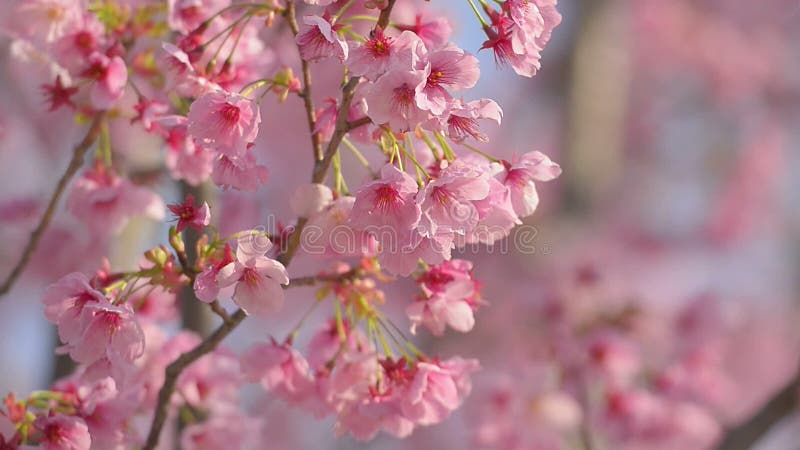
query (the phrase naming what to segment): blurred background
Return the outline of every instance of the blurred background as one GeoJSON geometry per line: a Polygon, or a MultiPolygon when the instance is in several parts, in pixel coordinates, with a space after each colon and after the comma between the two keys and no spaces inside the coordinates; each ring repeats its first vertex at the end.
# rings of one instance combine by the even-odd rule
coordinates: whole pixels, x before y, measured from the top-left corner
{"type": "MultiPolygon", "coordinates": [[[[800,290],[800,87],[800,0],[559,0],[558,7],[564,19],[543,55],[541,72],[528,80],[496,66],[491,52],[478,50],[485,38],[465,2],[430,2],[430,10],[459,11],[453,41],[480,57],[482,73],[477,94],[495,99],[504,109],[503,123],[483,148],[503,158],[538,149],[563,166],[563,176],[540,187],[541,207],[527,222],[536,232],[512,236],[506,250],[462,254],[474,261],[488,307],[478,312],[476,329],[468,335],[448,334],[445,340],[417,337],[429,353],[480,358],[483,368],[463,409],[442,425],[417,431],[412,438],[400,441],[384,437],[367,444],[330,437],[332,422],[315,420],[270,398],[260,399],[251,407],[268,418],[265,433],[273,449],[417,449],[480,448],[513,449],[606,448],[610,449],[713,448],[729,428],[744,423],[795,377],[800,353],[798,302],[800,290]],[[591,381],[608,372],[637,380],[632,386],[601,385],[591,381]]],[[[49,72],[34,60],[21,61],[19,43],[0,37],[0,273],[9,272],[81,133],[68,110],[48,113],[39,86],[50,81],[49,72]]],[[[53,356],[55,332],[42,315],[39,300],[45,286],[72,270],[94,271],[108,254],[113,267],[134,268],[142,252],[165,237],[165,225],[135,220],[121,237],[108,241],[84,232],[62,206],[24,278],[0,304],[0,391],[24,392],[45,388],[67,368],[53,356]]],[[[270,182],[256,194],[207,193],[215,219],[224,231],[291,223],[287,198],[310,165],[305,134],[285,132],[287,124],[304,124],[300,101],[278,107],[265,101],[258,152],[270,171],[270,182]]],[[[168,204],[183,198],[182,188],[157,173],[164,151],[156,140],[121,120],[111,132],[129,171],[156,188],[168,204]]],[[[255,338],[284,334],[308,306],[313,290],[293,290],[281,317],[249,320],[230,338],[229,346],[238,351],[255,338]]],[[[797,449],[800,427],[790,390],[787,405],[754,449],[797,449]]],[[[402,313],[413,291],[411,283],[389,289],[387,307],[395,309],[398,325],[407,326],[402,313]]],[[[326,263],[302,257],[291,273],[306,274],[326,263]]],[[[364,170],[345,157],[347,179],[361,180],[364,170]]],[[[202,332],[215,322],[198,314],[188,325],[202,332]]],[[[325,84],[325,65],[320,63],[313,71],[325,84]]]]}

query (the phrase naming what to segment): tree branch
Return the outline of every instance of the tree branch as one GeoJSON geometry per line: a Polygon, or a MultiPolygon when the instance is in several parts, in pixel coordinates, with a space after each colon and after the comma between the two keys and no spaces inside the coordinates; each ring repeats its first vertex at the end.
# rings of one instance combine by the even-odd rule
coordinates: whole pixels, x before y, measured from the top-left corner
{"type": "Polygon", "coordinates": [[[231,317],[229,321],[222,324],[207,338],[194,348],[180,356],[166,368],[164,383],[159,391],[157,405],[149,433],[142,450],[153,450],[157,446],[161,431],[166,420],[170,399],[175,390],[178,377],[184,369],[205,355],[213,351],[221,341],[231,333],[245,318],[247,314],[239,308],[231,317]]]}
{"type": "Polygon", "coordinates": [[[52,220],[57,206],[69,182],[82,165],[85,154],[98,138],[105,115],[104,111],[99,113],[95,116],[87,133],[78,145],[74,148],[73,155],[67,168],[58,181],[44,213],[36,227],[31,234],[17,263],[0,287],[0,297],[9,292],[12,287],[22,273],[29,262],[40,241],[42,236],[52,220]]]}
{"type": "MultiPolygon", "coordinates": [[[[230,320],[223,323],[218,329],[191,351],[183,354],[166,368],[164,385],[160,389],[154,416],[146,442],[142,450],[154,450],[157,444],[166,419],[169,401],[175,389],[178,377],[183,370],[201,357],[215,349],[219,343],[243,321],[247,314],[242,309],[238,310],[230,316],[230,320]]],[[[358,77],[353,77],[345,85],[342,90],[342,99],[334,132],[330,141],[321,159],[315,147],[315,163],[312,175],[312,183],[322,183],[325,178],[333,157],[348,130],[347,112],[352,101],[355,89],[359,81],[358,77]]],[[[290,264],[298,248],[302,231],[307,222],[307,218],[299,218],[295,229],[292,233],[286,252],[278,256],[278,260],[286,266],[290,264]]],[[[386,8],[381,11],[376,27],[385,28],[387,24],[396,0],[389,0],[386,8]]],[[[287,16],[294,17],[294,1],[290,0],[287,4],[287,16]]],[[[309,112],[310,95],[305,95],[304,99],[308,118],[314,117],[309,112]]],[[[310,118],[309,125],[313,136],[313,122],[310,118]]],[[[304,88],[308,94],[310,89],[309,83],[304,88]]],[[[296,20],[292,31],[296,30],[296,20]]]]}
{"type": "Polygon", "coordinates": [[[372,123],[372,120],[368,117],[366,116],[359,119],[353,121],[349,121],[347,124],[347,130],[350,131],[359,127],[372,123]]]}
{"type": "Polygon", "coordinates": [[[778,422],[798,407],[798,392],[800,388],[800,370],[789,383],[778,392],[754,415],[748,420],[727,431],[718,445],[716,450],[748,450],[778,422]]]}
{"type": "MultiPolygon", "coordinates": [[[[301,68],[303,79],[303,90],[299,93],[303,99],[305,111],[311,138],[314,155],[314,160],[317,161],[323,158],[323,152],[319,134],[316,131],[316,113],[312,98],[311,91],[312,82],[309,63],[301,57],[301,68]]],[[[294,36],[299,33],[299,27],[296,18],[296,8],[294,0],[288,0],[284,14],[286,20],[294,36]]]]}
{"type": "Polygon", "coordinates": [[[311,286],[325,282],[339,282],[347,280],[351,280],[358,277],[362,272],[360,268],[355,268],[342,273],[325,274],[295,278],[291,279],[289,284],[285,288],[304,286],[311,286]]]}

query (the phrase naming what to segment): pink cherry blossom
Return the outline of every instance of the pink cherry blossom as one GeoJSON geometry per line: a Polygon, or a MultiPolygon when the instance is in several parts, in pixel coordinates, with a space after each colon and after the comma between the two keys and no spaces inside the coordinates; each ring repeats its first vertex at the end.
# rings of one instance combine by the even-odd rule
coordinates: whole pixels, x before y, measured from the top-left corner
{"type": "Polygon", "coordinates": [[[460,162],[455,161],[442,170],[439,177],[431,181],[418,193],[416,198],[423,212],[433,223],[433,230],[426,230],[434,235],[440,227],[444,230],[462,234],[473,229],[478,221],[478,212],[473,202],[485,199],[490,192],[489,173],[460,162]]]}
{"type": "Polygon", "coordinates": [[[454,259],[438,265],[430,267],[425,273],[416,280],[423,290],[426,295],[442,292],[447,288],[449,284],[455,281],[471,281],[476,291],[478,287],[472,276],[473,265],[470,261],[458,259],[454,259]]]}
{"type": "Polygon", "coordinates": [[[477,369],[477,362],[473,360],[463,360],[459,359],[448,363],[417,362],[413,377],[401,400],[401,406],[404,416],[416,423],[423,425],[429,425],[439,423],[449,416],[461,403],[464,396],[470,392],[469,374],[477,369]]]}
{"type": "MultiPolygon", "coordinates": [[[[521,222],[513,207],[510,190],[501,182],[494,177],[489,180],[490,191],[486,198],[473,202],[478,212],[478,221],[474,229],[465,235],[465,242],[491,244],[508,235],[513,227],[521,222]]],[[[484,168],[492,174],[502,173],[502,165],[494,163],[484,168]]]]}
{"type": "Polygon", "coordinates": [[[79,73],[85,70],[87,67],[88,58],[94,53],[99,51],[106,43],[105,28],[94,14],[85,14],[76,22],[74,27],[70,27],[67,33],[54,43],[54,56],[60,65],[64,66],[72,73],[79,73]]]}
{"type": "Polygon", "coordinates": [[[520,36],[516,31],[518,30],[512,21],[496,12],[490,14],[493,26],[484,28],[488,38],[483,44],[482,49],[491,49],[494,54],[495,60],[498,65],[509,64],[518,75],[529,77],[534,76],[541,67],[541,49],[535,45],[535,41],[527,40],[525,35],[520,36]]]}
{"type": "Polygon", "coordinates": [[[556,8],[557,0],[536,0],[532,1],[516,0],[509,0],[503,4],[504,10],[507,10],[509,15],[519,29],[521,33],[525,34],[527,40],[533,40],[535,44],[538,48],[543,49],[549,41],[552,34],[553,29],[561,23],[562,17],[556,8]]]}
{"type": "Polygon", "coordinates": [[[337,422],[335,426],[338,435],[348,432],[359,440],[368,440],[373,438],[379,431],[383,430],[392,435],[399,438],[406,437],[412,433],[415,427],[415,423],[404,415],[400,402],[406,388],[413,376],[413,370],[407,366],[407,362],[404,358],[397,361],[388,359],[380,361],[381,373],[380,382],[376,385],[369,387],[363,395],[341,405],[337,415],[337,422]]]}
{"type": "Polygon", "coordinates": [[[92,444],[92,440],[87,426],[82,419],[76,417],[57,414],[54,414],[49,416],[37,418],[34,422],[34,427],[42,433],[42,437],[38,447],[47,450],[89,450],[92,444]]]}
{"type": "Polygon", "coordinates": [[[454,45],[451,44],[445,47],[429,52],[427,56],[429,67],[427,79],[424,87],[421,92],[420,101],[420,106],[436,115],[442,114],[446,108],[451,96],[447,89],[454,90],[468,89],[475,85],[480,75],[477,58],[454,45]]]}
{"type": "Polygon", "coordinates": [[[167,5],[168,11],[167,22],[172,30],[183,34],[187,34],[196,29],[206,19],[213,14],[230,4],[230,0],[168,0],[167,5]]]}
{"type": "Polygon", "coordinates": [[[183,400],[194,407],[212,411],[224,409],[224,405],[238,401],[238,393],[241,386],[241,375],[239,359],[234,353],[224,348],[218,348],[217,350],[201,358],[182,373],[177,382],[177,389],[183,400]]]}
{"type": "Polygon", "coordinates": [[[362,441],[373,439],[378,432],[382,430],[397,438],[406,438],[414,431],[415,423],[403,415],[397,395],[390,390],[382,393],[372,389],[361,402],[353,402],[346,404],[337,416],[337,421],[334,428],[338,436],[348,432],[356,439],[362,441]]]}
{"type": "Polygon", "coordinates": [[[239,158],[243,156],[249,144],[255,140],[261,120],[260,110],[255,103],[237,94],[220,91],[205,93],[194,101],[190,107],[188,115],[188,132],[200,142],[211,146],[229,158],[239,158]]]}
{"type": "Polygon", "coordinates": [[[29,0],[20,2],[13,11],[9,11],[8,18],[15,17],[16,21],[3,21],[3,25],[10,28],[23,36],[50,43],[62,36],[78,22],[83,12],[81,3],[70,0],[29,0]]]}
{"type": "Polygon", "coordinates": [[[425,70],[394,70],[386,73],[373,84],[366,88],[365,98],[368,104],[368,115],[375,124],[388,124],[395,132],[403,132],[411,130],[429,117],[429,112],[423,109],[423,99],[422,94],[428,74],[425,70]]]}
{"type": "Polygon", "coordinates": [[[352,402],[361,402],[378,380],[379,367],[377,356],[368,344],[360,352],[351,347],[339,357],[335,361],[328,388],[329,401],[333,403],[339,409],[352,402]]]}
{"type": "Polygon", "coordinates": [[[366,231],[354,228],[350,224],[351,211],[356,200],[350,196],[343,196],[334,200],[317,214],[311,216],[301,235],[301,241],[305,252],[314,255],[326,255],[342,257],[352,256],[375,255],[377,244],[373,235],[366,231]]]}
{"type": "Polygon", "coordinates": [[[308,15],[303,18],[303,23],[309,26],[297,35],[296,42],[299,47],[301,56],[304,60],[311,61],[315,61],[334,56],[343,61],[348,58],[348,45],[346,41],[338,35],[338,30],[342,27],[333,24],[329,16],[326,15],[322,17],[314,15],[308,15]]]}
{"type": "Polygon", "coordinates": [[[410,231],[379,229],[375,235],[381,246],[381,251],[378,256],[381,267],[394,274],[408,277],[417,267],[420,260],[427,264],[439,264],[451,258],[451,252],[455,245],[454,239],[456,235],[450,230],[441,228],[437,229],[427,216],[423,215],[419,227],[410,231]],[[421,231],[425,232],[424,236],[421,231]]]}
{"type": "Polygon", "coordinates": [[[407,309],[407,314],[412,323],[411,331],[415,334],[417,325],[424,324],[436,337],[444,334],[445,327],[449,326],[455,330],[463,333],[468,332],[473,328],[475,321],[472,308],[465,300],[474,294],[472,286],[467,282],[455,282],[448,286],[444,292],[435,294],[427,299],[414,302],[407,309]]]}
{"type": "Polygon", "coordinates": [[[242,449],[255,448],[259,445],[257,439],[260,425],[260,421],[252,416],[235,411],[227,411],[221,414],[213,416],[202,422],[191,424],[181,433],[181,448],[187,450],[215,450],[223,448],[230,449],[242,449]]]}
{"type": "Polygon", "coordinates": [[[441,127],[451,139],[457,142],[462,142],[469,136],[479,141],[483,142],[488,141],[488,137],[479,130],[478,119],[492,120],[499,125],[502,119],[502,110],[496,102],[490,99],[483,99],[469,102],[465,102],[461,99],[455,99],[450,102],[441,117],[437,119],[441,127]]]}
{"type": "Polygon", "coordinates": [[[242,157],[238,158],[230,158],[224,154],[219,156],[214,163],[213,170],[211,176],[214,183],[224,189],[231,188],[247,192],[256,192],[261,185],[266,183],[268,179],[268,171],[266,167],[257,163],[254,155],[249,151],[244,153],[242,157]]]}
{"type": "Polygon", "coordinates": [[[163,53],[160,58],[166,72],[168,88],[174,90],[182,95],[194,97],[199,97],[207,93],[219,91],[222,88],[217,84],[209,80],[200,73],[195,66],[192,57],[176,46],[167,42],[162,43],[163,53]]]}
{"type": "Polygon", "coordinates": [[[410,25],[402,24],[397,25],[397,29],[411,31],[422,39],[427,48],[431,49],[435,49],[443,46],[449,42],[452,31],[452,27],[448,18],[445,16],[429,14],[415,14],[414,23],[410,25]]]}
{"type": "Polygon", "coordinates": [[[206,201],[200,207],[196,206],[194,197],[190,193],[186,198],[185,202],[181,204],[174,204],[168,205],[168,208],[176,218],[178,222],[176,229],[179,233],[188,227],[193,228],[200,233],[204,227],[209,225],[210,221],[210,209],[206,201]]]}
{"type": "Polygon", "coordinates": [[[137,114],[131,121],[132,124],[140,121],[145,130],[151,133],[155,133],[162,134],[163,132],[160,128],[160,124],[158,123],[158,119],[164,116],[169,109],[168,105],[160,101],[147,99],[142,97],[134,107],[137,114]]]}
{"type": "Polygon", "coordinates": [[[165,161],[170,173],[174,178],[185,181],[192,186],[197,186],[211,176],[215,156],[215,152],[197,144],[193,138],[187,133],[186,125],[171,127],[166,138],[167,150],[165,161]]]}
{"type": "Polygon", "coordinates": [[[519,217],[526,217],[532,214],[536,210],[539,200],[534,181],[550,181],[558,177],[562,173],[559,165],[553,162],[545,155],[537,151],[523,154],[515,163],[507,163],[505,172],[499,175],[503,178],[503,183],[509,188],[511,195],[511,200],[515,211],[519,217]]]}
{"type": "Polygon", "coordinates": [[[90,91],[90,98],[94,107],[101,110],[111,109],[118,100],[123,96],[126,85],[128,73],[124,60],[118,56],[109,57],[99,52],[95,52],[90,55],[88,59],[88,68],[81,74],[85,77],[95,80],[90,91]]]}
{"type": "Polygon", "coordinates": [[[280,345],[274,342],[255,344],[246,351],[241,359],[242,372],[249,381],[260,382],[264,388],[274,393],[283,399],[291,403],[299,402],[306,396],[310,395],[313,390],[314,381],[307,362],[303,356],[288,344],[280,345]]]}
{"type": "Polygon", "coordinates": [[[132,441],[133,437],[130,428],[130,419],[135,414],[138,404],[138,395],[135,390],[120,391],[114,379],[110,377],[102,377],[92,381],[87,371],[81,370],[73,376],[57,382],[53,387],[53,391],[62,393],[69,398],[75,398],[77,414],[87,425],[92,439],[92,448],[105,448],[114,449],[121,448],[132,441]]]}
{"type": "Polygon", "coordinates": [[[41,86],[48,103],[50,103],[49,111],[53,111],[57,110],[62,106],[68,106],[73,109],[77,108],[71,97],[75,95],[79,90],[79,88],[72,86],[65,86],[63,83],[60,75],[58,75],[55,81],[52,85],[44,84],[41,86]]]}
{"type": "Polygon", "coordinates": [[[220,269],[216,278],[220,287],[235,285],[235,291],[233,297],[234,302],[249,314],[266,315],[273,313],[283,307],[284,293],[281,286],[289,283],[288,275],[284,266],[280,262],[264,256],[271,246],[268,241],[260,248],[252,246],[253,236],[248,235],[239,238],[235,260],[220,269]]]}
{"type": "Polygon", "coordinates": [[[362,76],[368,80],[374,81],[391,69],[404,70],[418,67],[420,63],[425,57],[427,52],[423,42],[417,35],[409,31],[405,31],[396,37],[387,36],[381,28],[377,28],[368,40],[362,44],[355,44],[347,61],[347,67],[353,75],[362,76]]]}
{"type": "Polygon", "coordinates": [[[217,280],[218,275],[221,269],[234,262],[235,260],[232,249],[226,244],[222,252],[222,257],[218,260],[213,261],[200,273],[196,276],[193,288],[198,299],[203,302],[210,303],[217,299],[220,290],[220,286],[217,280]]]}
{"type": "Polygon", "coordinates": [[[144,188],[134,185],[126,179],[118,176],[109,169],[99,165],[94,168],[86,171],[74,184],[67,200],[67,207],[74,215],[87,224],[92,231],[102,234],[115,234],[121,231],[132,217],[142,215],[155,220],[162,220],[165,215],[165,207],[161,199],[155,194],[144,188]]]}
{"type": "Polygon", "coordinates": [[[141,328],[135,319],[132,308],[128,305],[115,306],[107,302],[87,303],[81,311],[80,324],[80,336],[74,337],[68,336],[62,351],[68,352],[75,361],[85,364],[90,364],[107,357],[112,362],[129,363],[141,356],[144,350],[144,336],[141,328]]]}
{"type": "Polygon", "coordinates": [[[355,200],[350,217],[350,222],[355,228],[368,229],[373,228],[372,232],[380,233],[385,226],[392,230],[406,231],[414,228],[419,222],[421,214],[420,208],[414,200],[414,196],[418,190],[417,184],[411,176],[388,163],[381,170],[381,178],[370,183],[365,184],[356,192],[355,200]]]}
{"type": "Polygon", "coordinates": [[[87,277],[80,273],[74,273],[64,277],[48,288],[42,299],[45,309],[45,315],[47,319],[58,326],[58,333],[62,342],[66,343],[73,342],[80,339],[84,329],[84,310],[88,304],[108,304],[107,300],[102,293],[91,286],[87,277]]]}

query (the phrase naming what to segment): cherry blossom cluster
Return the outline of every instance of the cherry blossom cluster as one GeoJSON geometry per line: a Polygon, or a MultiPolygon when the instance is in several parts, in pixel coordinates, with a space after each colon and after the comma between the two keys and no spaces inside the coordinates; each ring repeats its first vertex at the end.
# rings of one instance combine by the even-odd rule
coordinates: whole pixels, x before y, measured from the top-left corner
{"type": "MultiPolygon", "coordinates": [[[[512,332],[498,339],[502,346],[517,356],[502,369],[485,375],[467,407],[473,442],[479,448],[504,449],[535,448],[572,448],[578,445],[636,449],[681,448],[715,448],[726,427],[748,414],[754,389],[765,391],[762,380],[733,361],[753,363],[754,355],[741,355],[747,345],[780,347],[786,338],[778,321],[765,317],[743,304],[735,315],[722,297],[710,293],[679,300],[677,307],[662,305],[632,293],[631,286],[619,287],[598,268],[585,266],[554,276],[558,280],[532,297],[524,321],[505,323],[512,332]]],[[[781,364],[767,356],[765,371],[782,373],[781,364]]]]}
{"type": "MultiPolygon", "coordinates": [[[[75,373],[23,400],[10,395],[0,416],[0,448],[37,447],[62,450],[156,448],[166,435],[175,435],[184,449],[252,448],[258,444],[265,423],[240,396],[246,382],[259,383],[269,394],[318,417],[333,416],[336,432],[367,441],[381,431],[404,438],[416,428],[440,423],[464,402],[480,363],[472,358],[429,356],[404,334],[424,328],[439,337],[449,328],[465,334],[472,329],[483,301],[471,262],[453,258],[453,250],[501,241],[538,208],[537,184],[558,178],[562,169],[541,152],[531,150],[508,160],[492,157],[486,120],[500,125],[503,110],[493,99],[468,99],[481,74],[477,58],[451,41],[450,20],[411,0],[283,1],[178,0],[160,1],[13,0],[7,8],[14,20],[1,20],[0,29],[14,39],[14,52],[29,63],[46,64],[53,81],[42,86],[50,110],[72,110],[78,123],[90,126],[54,196],[56,202],[67,180],[82,167],[84,153],[94,145],[91,163],[66,190],[66,209],[99,239],[112,240],[136,217],[173,221],[165,243],[149,249],[135,270],[112,270],[108,261],[92,275],[74,272],[51,284],[42,298],[45,317],[57,327],[61,353],[77,364],[75,373]],[[262,115],[277,119],[273,110],[294,101],[305,109],[313,167],[311,181],[291,185],[292,226],[277,230],[248,229],[222,236],[222,220],[206,201],[188,194],[180,203],[165,205],[151,177],[133,172],[113,126],[133,126],[161,143],[163,165],[152,176],[181,182],[184,188],[212,183],[222,190],[256,193],[268,182],[267,167],[261,163],[262,115]],[[275,317],[284,307],[286,288],[313,286],[317,289],[309,313],[322,305],[331,312],[316,328],[304,353],[294,343],[306,325],[307,313],[283,340],[270,336],[239,354],[225,347],[224,338],[249,316],[275,317]],[[221,322],[207,337],[179,328],[178,295],[189,295],[195,308],[209,308],[221,322]],[[407,325],[389,316],[383,305],[391,301],[381,285],[410,278],[419,290],[405,306],[407,325]],[[299,254],[321,256],[327,268],[309,276],[290,278],[289,263],[299,254]],[[312,93],[312,78],[323,63],[336,66],[335,91],[312,93]],[[344,178],[342,148],[349,151],[367,174],[360,184],[344,178]]],[[[483,47],[523,76],[532,76],[540,67],[541,53],[561,19],[552,0],[504,1],[493,5],[466,1],[488,39],[483,47]]]]}

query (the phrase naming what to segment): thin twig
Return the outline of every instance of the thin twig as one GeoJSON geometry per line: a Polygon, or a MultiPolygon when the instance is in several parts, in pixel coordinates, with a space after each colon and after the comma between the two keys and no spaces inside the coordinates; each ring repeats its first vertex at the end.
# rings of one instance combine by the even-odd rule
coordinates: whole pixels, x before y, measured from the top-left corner
{"type": "Polygon", "coordinates": [[[778,422],[796,409],[798,405],[798,391],[800,391],[800,372],[798,372],[791,381],[772,397],[766,403],[761,409],[748,420],[726,431],[716,450],[748,450],[778,422]]]}
{"type": "MultiPolygon", "coordinates": [[[[323,183],[325,179],[335,154],[344,137],[350,129],[347,117],[347,112],[350,108],[356,88],[359,82],[359,77],[351,77],[342,89],[342,97],[334,131],[322,158],[315,161],[311,179],[312,183],[323,183]]],[[[307,222],[307,218],[300,218],[290,238],[286,252],[278,258],[283,264],[292,259],[299,245],[302,231],[307,222]]],[[[385,28],[387,24],[396,0],[389,0],[387,6],[381,12],[373,32],[378,28],[385,28]]]]}
{"type": "Polygon", "coordinates": [[[368,124],[372,123],[372,120],[368,117],[366,116],[359,119],[352,121],[347,122],[347,130],[349,131],[368,124]]]}
{"type": "Polygon", "coordinates": [[[58,181],[45,211],[36,227],[33,231],[17,263],[0,287],[0,297],[9,292],[12,287],[22,273],[29,262],[40,241],[42,236],[52,220],[57,206],[69,182],[83,164],[85,154],[98,138],[105,116],[105,112],[99,112],[94,118],[87,133],[73,151],[73,155],[67,168],[58,181]]]}
{"type": "MultiPolygon", "coordinates": [[[[323,156],[322,146],[319,134],[316,131],[316,111],[313,102],[311,91],[312,82],[309,63],[301,57],[301,68],[303,79],[303,88],[299,95],[303,98],[307,121],[310,132],[315,161],[321,160],[323,156]]],[[[288,0],[284,14],[284,16],[294,36],[299,33],[299,28],[296,17],[296,9],[294,0],[288,0]]]]}
{"type": "Polygon", "coordinates": [[[295,278],[291,279],[289,284],[285,287],[287,288],[303,286],[312,286],[319,283],[330,282],[340,282],[354,279],[358,277],[362,272],[360,268],[355,268],[345,272],[333,274],[325,274],[295,278]]]}
{"type": "MultiPolygon", "coordinates": [[[[238,310],[230,316],[230,320],[225,322],[207,338],[196,347],[188,352],[183,354],[175,361],[168,366],[165,372],[165,380],[159,392],[158,399],[151,427],[145,444],[141,450],[153,450],[157,446],[167,415],[168,406],[176,385],[178,377],[183,370],[201,357],[215,349],[219,343],[243,321],[247,314],[242,309],[238,310]]],[[[334,132],[322,159],[316,158],[311,182],[319,183],[323,182],[332,160],[333,156],[347,131],[347,115],[358,81],[358,77],[353,77],[345,85],[342,90],[342,100],[334,132]]],[[[293,232],[286,252],[278,256],[279,261],[288,266],[293,258],[299,245],[300,236],[304,227],[307,222],[307,218],[300,218],[293,232]]],[[[381,11],[376,27],[385,28],[388,23],[391,12],[396,0],[389,0],[386,8],[381,11]]],[[[306,108],[310,105],[306,101],[306,108]]],[[[315,148],[315,157],[318,155],[315,148]]]]}
{"type": "Polygon", "coordinates": [[[223,322],[227,323],[231,321],[231,317],[223,307],[219,304],[218,300],[215,300],[209,304],[211,310],[223,320],[223,322]]]}

